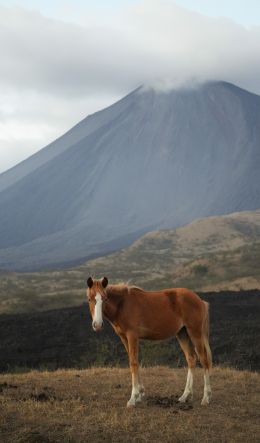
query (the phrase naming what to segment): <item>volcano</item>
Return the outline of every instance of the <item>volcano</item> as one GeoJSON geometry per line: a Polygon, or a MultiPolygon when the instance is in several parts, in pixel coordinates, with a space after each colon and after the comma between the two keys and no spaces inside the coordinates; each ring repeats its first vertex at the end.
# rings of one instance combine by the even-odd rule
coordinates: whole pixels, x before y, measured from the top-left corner
{"type": "Polygon", "coordinates": [[[165,91],[141,87],[111,106],[86,118],[68,132],[37,153],[0,176],[0,269],[19,270],[30,270],[78,263],[93,257],[105,254],[126,246],[146,232],[156,229],[178,227],[198,218],[260,208],[260,97],[226,82],[210,82],[194,87],[165,91]]]}

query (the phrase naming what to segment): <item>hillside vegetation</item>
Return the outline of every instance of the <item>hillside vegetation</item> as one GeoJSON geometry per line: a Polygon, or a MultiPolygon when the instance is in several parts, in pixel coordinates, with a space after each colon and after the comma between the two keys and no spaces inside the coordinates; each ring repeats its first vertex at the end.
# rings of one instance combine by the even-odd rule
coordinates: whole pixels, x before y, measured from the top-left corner
{"type": "Polygon", "coordinates": [[[126,410],[126,402],[130,394],[130,375],[127,369],[94,368],[87,370],[60,370],[56,372],[31,372],[26,374],[0,375],[0,441],[7,443],[41,443],[132,442],[198,443],[202,442],[221,443],[254,443],[259,442],[260,428],[259,400],[260,390],[260,374],[244,372],[227,369],[215,368],[212,373],[211,381],[213,393],[212,402],[208,407],[201,407],[200,402],[203,389],[203,375],[200,369],[196,369],[194,381],[194,400],[186,405],[177,404],[177,397],[182,393],[186,377],[186,370],[182,369],[174,370],[164,367],[141,369],[141,373],[146,389],[146,397],[138,407],[126,410]]]}
{"type": "Polygon", "coordinates": [[[107,256],[95,259],[74,268],[30,273],[0,273],[0,313],[9,313],[38,311],[70,306],[79,305],[85,300],[85,291],[86,279],[90,274],[99,277],[105,275],[114,283],[124,281],[149,289],[185,286],[197,291],[234,290],[260,288],[260,210],[248,212],[244,212],[223,216],[205,218],[174,230],[165,230],[152,232],[142,237],[127,248],[107,256]]]}

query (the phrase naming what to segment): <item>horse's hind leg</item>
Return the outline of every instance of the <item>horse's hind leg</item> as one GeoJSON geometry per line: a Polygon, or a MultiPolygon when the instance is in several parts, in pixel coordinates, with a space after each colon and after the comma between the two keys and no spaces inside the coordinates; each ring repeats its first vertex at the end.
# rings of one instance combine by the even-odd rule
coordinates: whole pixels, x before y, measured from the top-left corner
{"type": "Polygon", "coordinates": [[[200,362],[204,370],[204,392],[201,404],[205,405],[209,404],[211,397],[211,388],[210,384],[209,371],[211,368],[212,363],[211,360],[211,352],[208,341],[208,338],[201,334],[195,333],[189,329],[188,332],[197,352],[200,362]]]}
{"type": "Polygon", "coordinates": [[[182,395],[179,399],[180,402],[186,402],[187,398],[189,397],[193,398],[193,369],[196,365],[196,354],[193,343],[192,342],[189,336],[185,327],[179,331],[179,332],[176,337],[185,355],[187,361],[188,367],[188,371],[185,389],[182,395]]]}

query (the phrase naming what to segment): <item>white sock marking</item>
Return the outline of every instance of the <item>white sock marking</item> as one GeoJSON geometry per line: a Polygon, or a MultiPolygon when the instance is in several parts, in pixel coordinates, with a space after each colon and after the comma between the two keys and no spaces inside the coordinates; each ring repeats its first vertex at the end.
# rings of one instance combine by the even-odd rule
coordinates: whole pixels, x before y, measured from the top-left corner
{"type": "Polygon", "coordinates": [[[207,369],[204,374],[204,393],[203,398],[201,403],[202,405],[206,405],[209,404],[211,396],[211,389],[209,376],[209,372],[207,369]]]}
{"type": "Polygon", "coordinates": [[[144,393],[144,389],[143,385],[139,384],[139,380],[138,382],[139,376],[137,375],[136,377],[133,373],[132,378],[132,389],[131,396],[127,404],[128,407],[135,406],[137,402],[140,402],[145,394],[144,393]]]}
{"type": "Polygon", "coordinates": [[[186,385],[183,394],[179,399],[180,402],[185,402],[190,394],[191,398],[193,395],[193,374],[191,369],[189,367],[187,376],[186,385]]]}

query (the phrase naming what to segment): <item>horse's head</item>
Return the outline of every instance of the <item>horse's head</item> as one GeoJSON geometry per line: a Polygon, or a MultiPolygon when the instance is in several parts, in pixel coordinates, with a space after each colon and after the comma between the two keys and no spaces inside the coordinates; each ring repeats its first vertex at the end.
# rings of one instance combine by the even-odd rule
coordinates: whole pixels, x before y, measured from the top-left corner
{"type": "Polygon", "coordinates": [[[89,302],[89,305],[92,318],[92,326],[94,331],[98,331],[102,329],[103,323],[103,305],[106,299],[107,299],[106,288],[108,284],[108,279],[105,277],[99,280],[94,280],[90,276],[87,280],[87,298],[89,302]]]}

